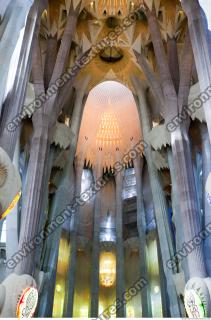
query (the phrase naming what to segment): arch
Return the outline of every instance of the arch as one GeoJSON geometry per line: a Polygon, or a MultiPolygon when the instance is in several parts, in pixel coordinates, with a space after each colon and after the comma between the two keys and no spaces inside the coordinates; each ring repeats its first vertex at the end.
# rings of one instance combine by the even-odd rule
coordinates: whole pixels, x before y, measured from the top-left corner
{"type": "MultiPolygon", "coordinates": [[[[117,157],[123,157],[131,147],[140,141],[141,137],[141,130],[137,106],[131,90],[119,81],[113,81],[109,80],[100,82],[94,87],[90,91],[85,105],[81,122],[76,155],[83,155],[87,163],[90,162],[94,167],[98,161],[102,161],[101,165],[104,169],[112,167],[117,160],[117,157]]],[[[131,157],[129,156],[126,162],[129,162],[131,157]]]]}

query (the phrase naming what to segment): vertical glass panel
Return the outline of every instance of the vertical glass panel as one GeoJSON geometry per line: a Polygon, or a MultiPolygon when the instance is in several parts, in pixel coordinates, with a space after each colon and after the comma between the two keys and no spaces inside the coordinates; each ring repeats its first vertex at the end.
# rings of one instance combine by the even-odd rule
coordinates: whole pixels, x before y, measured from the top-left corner
{"type": "Polygon", "coordinates": [[[153,317],[163,317],[162,308],[161,291],[159,271],[158,253],[157,250],[157,241],[151,237],[148,239],[147,250],[148,269],[150,281],[150,289],[152,308],[152,313],[153,317]]]}
{"type": "Polygon", "coordinates": [[[74,306],[73,307],[73,317],[77,317],[79,318],[81,317],[88,318],[89,307],[90,293],[90,277],[91,265],[90,252],[87,250],[83,250],[81,249],[77,251],[76,273],[75,278],[74,306]]]}
{"type": "MultiPolygon", "coordinates": [[[[99,270],[99,279],[100,283],[99,296],[99,314],[100,314],[106,309],[110,306],[113,305],[116,299],[116,256],[115,252],[111,251],[107,252],[108,251],[103,251],[100,253],[99,270]]],[[[113,314],[112,313],[111,317],[115,317],[117,315],[113,314]]]]}
{"type": "Polygon", "coordinates": [[[2,243],[6,243],[6,219],[4,219],[2,227],[1,235],[1,239],[0,242],[2,243]]]}
{"type": "Polygon", "coordinates": [[[53,316],[54,318],[58,318],[62,317],[64,304],[65,294],[65,289],[67,276],[69,260],[70,250],[70,245],[66,235],[62,235],[60,242],[59,249],[58,261],[57,266],[56,282],[54,295],[53,316]]]}
{"type": "MultiPolygon", "coordinates": [[[[140,274],[140,269],[139,254],[138,250],[132,250],[127,248],[126,250],[125,263],[125,274],[126,280],[125,282],[126,286],[126,290],[127,290],[133,286],[139,279],[141,275],[140,274]]],[[[138,318],[142,316],[141,295],[141,291],[137,291],[137,295],[133,296],[131,300],[127,302],[126,307],[126,317],[134,318],[138,318]]]]}
{"type": "Polygon", "coordinates": [[[128,199],[136,196],[136,185],[135,172],[134,168],[129,168],[125,170],[123,184],[122,198],[124,199],[128,199]]]}

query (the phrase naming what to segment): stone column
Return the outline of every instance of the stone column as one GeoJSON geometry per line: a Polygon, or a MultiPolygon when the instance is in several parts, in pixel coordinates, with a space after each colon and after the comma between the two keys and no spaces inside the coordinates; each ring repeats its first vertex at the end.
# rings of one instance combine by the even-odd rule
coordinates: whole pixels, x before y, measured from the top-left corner
{"type": "MultiPolygon", "coordinates": [[[[172,189],[171,194],[172,203],[173,215],[173,219],[175,224],[176,232],[176,249],[179,250],[182,248],[182,244],[184,243],[184,232],[182,227],[181,226],[181,219],[182,219],[180,207],[180,199],[178,187],[176,177],[176,173],[174,168],[173,161],[172,151],[170,147],[168,147],[167,152],[168,162],[170,171],[171,181],[171,185],[172,189]]],[[[186,259],[181,262],[182,268],[184,271],[187,280],[188,278],[188,268],[186,259]]]]}
{"type": "MultiPolygon", "coordinates": [[[[60,183],[55,195],[53,201],[51,209],[49,213],[49,223],[55,219],[66,207],[71,204],[75,191],[75,187],[73,169],[73,165],[78,139],[82,115],[86,101],[87,95],[84,96],[84,87],[83,90],[77,92],[71,122],[71,130],[72,138],[69,150],[68,160],[63,170],[60,183]]],[[[45,240],[44,253],[45,259],[44,257],[43,272],[49,272],[49,282],[48,280],[44,289],[43,288],[42,296],[46,298],[46,303],[41,306],[42,310],[39,316],[45,317],[46,316],[51,317],[53,308],[53,300],[56,276],[56,267],[58,259],[59,242],[61,237],[62,227],[56,230],[52,235],[45,240]]]]}
{"type": "MultiPolygon", "coordinates": [[[[30,157],[27,173],[27,179],[25,189],[23,193],[24,195],[22,204],[22,208],[21,227],[19,243],[19,249],[23,250],[25,242],[27,245],[34,237],[38,235],[38,230],[40,218],[41,207],[41,203],[44,190],[43,189],[45,168],[48,163],[48,158],[50,147],[49,124],[49,119],[47,115],[40,113],[35,113],[33,118],[34,126],[34,131],[32,140],[31,144],[30,157]]],[[[35,251],[31,249],[30,253],[17,264],[16,272],[21,274],[25,273],[33,275],[35,268],[35,251]]]]}
{"type": "Polygon", "coordinates": [[[199,205],[196,193],[195,179],[194,176],[192,160],[191,156],[190,143],[187,130],[184,128],[177,127],[175,131],[171,133],[171,140],[173,159],[175,171],[177,174],[177,187],[179,191],[180,202],[181,218],[185,243],[189,243],[186,247],[187,255],[185,258],[187,262],[189,278],[195,277],[199,277],[203,278],[206,277],[206,272],[204,260],[203,247],[202,240],[201,243],[197,240],[201,230],[200,211],[199,205]]]}
{"type": "MultiPolygon", "coordinates": [[[[54,161],[59,152],[59,150],[54,146],[56,145],[51,145],[50,150],[48,162],[48,164],[45,169],[44,175],[46,178],[45,177],[45,182],[43,186],[43,196],[41,200],[40,211],[40,213],[39,230],[42,230],[46,224],[46,221],[49,221],[48,209],[49,199],[49,183],[52,169],[54,161]]],[[[37,271],[41,270],[42,266],[40,263],[42,257],[42,253],[44,248],[45,241],[43,239],[43,242],[37,247],[36,252],[35,262],[37,266],[39,266],[40,268],[37,267],[37,271]]]]}
{"type": "Polygon", "coordinates": [[[12,0],[5,0],[5,1],[0,3],[0,15],[2,21],[4,16],[4,15],[8,6],[11,1],[12,0]]]}
{"type": "MultiPolygon", "coordinates": [[[[49,276],[40,295],[39,310],[39,317],[52,317],[55,287],[57,268],[58,257],[59,251],[59,245],[63,227],[61,226],[51,235],[46,239],[43,251],[44,260],[43,258],[42,270],[49,276]]],[[[50,223],[55,220],[58,215],[64,210],[67,205],[71,205],[74,196],[75,190],[75,180],[73,166],[69,163],[64,170],[59,185],[58,189],[54,197],[49,215],[49,219],[50,223]]]]}
{"type": "MultiPolygon", "coordinates": [[[[46,178],[46,166],[48,165],[48,161],[51,141],[53,132],[53,128],[56,121],[55,114],[47,109],[47,113],[43,108],[36,110],[33,116],[34,131],[31,144],[31,149],[27,175],[26,191],[23,203],[22,214],[22,221],[19,245],[21,251],[24,247],[24,243],[29,243],[32,239],[38,235],[40,221],[41,207],[46,178]]],[[[75,124],[73,120],[71,125],[72,127],[73,137],[71,141],[70,148],[72,151],[76,148],[81,118],[80,117],[82,113],[82,103],[90,78],[86,76],[81,84],[80,91],[78,91],[78,101],[79,105],[78,110],[75,110],[75,124]]],[[[34,252],[30,252],[18,265],[16,271],[20,273],[26,273],[33,274],[35,265],[34,264],[34,252]]],[[[75,151],[71,156],[72,162],[75,155],[75,151]]]]}
{"type": "MultiPolygon", "coordinates": [[[[171,316],[172,317],[180,317],[180,311],[176,289],[173,278],[173,271],[167,267],[167,261],[171,259],[171,250],[167,235],[168,231],[166,230],[168,211],[167,205],[163,189],[161,184],[159,178],[157,170],[154,165],[153,161],[152,152],[150,144],[147,145],[149,146],[145,148],[145,155],[148,167],[149,176],[153,199],[155,214],[156,222],[160,244],[161,250],[162,259],[163,267],[166,278],[167,284],[168,282],[167,289],[168,294],[171,316]]],[[[147,104],[144,92],[139,81],[134,79],[133,83],[135,88],[138,95],[139,102],[137,107],[139,112],[140,119],[142,126],[143,138],[147,137],[150,130],[151,130],[150,121],[147,108],[147,104]]]]}
{"type": "MultiPolygon", "coordinates": [[[[71,250],[69,262],[69,267],[68,271],[66,288],[65,299],[63,315],[65,317],[73,317],[73,305],[74,301],[75,285],[76,266],[77,254],[77,239],[79,220],[80,207],[78,207],[72,219],[73,219],[73,229],[71,232],[70,236],[71,250]]],[[[84,163],[84,159],[82,158],[76,158],[75,162],[76,182],[75,180],[76,192],[76,196],[80,196],[81,192],[81,185],[84,163]]]]}
{"type": "Polygon", "coordinates": [[[2,113],[2,117],[0,121],[0,144],[12,159],[14,152],[18,134],[20,130],[20,124],[16,129],[14,125],[9,124],[13,119],[16,116],[21,112],[24,102],[28,80],[30,75],[32,59],[32,51],[35,37],[38,37],[37,33],[39,29],[40,21],[40,10],[43,9],[39,6],[40,0],[35,0],[35,1],[29,12],[27,19],[26,26],[21,47],[20,54],[18,61],[17,69],[15,75],[14,84],[4,103],[4,108],[2,113]]]}
{"type": "MultiPolygon", "coordinates": [[[[204,225],[210,224],[211,222],[211,207],[208,203],[206,195],[205,187],[208,176],[211,172],[211,147],[207,126],[205,123],[201,123],[203,124],[200,124],[200,128],[202,144],[202,161],[203,161],[202,165],[203,185],[202,189],[203,191],[203,205],[204,221],[204,225]]],[[[206,268],[209,278],[211,275],[211,236],[209,236],[205,238],[204,243],[204,251],[206,268]]]]}
{"type": "MultiPolygon", "coordinates": [[[[182,6],[188,18],[188,23],[190,36],[198,75],[200,85],[201,93],[210,86],[210,91],[209,98],[211,95],[211,59],[210,40],[210,36],[208,28],[207,21],[206,17],[200,5],[198,0],[181,0],[182,6]]],[[[209,100],[203,103],[206,119],[208,127],[210,142],[211,140],[211,97],[209,100]]]]}
{"type": "MultiPolygon", "coordinates": [[[[159,70],[160,82],[156,81],[156,85],[159,89],[157,95],[163,94],[163,104],[165,108],[165,122],[171,134],[171,142],[174,166],[177,178],[176,180],[180,197],[180,208],[182,216],[182,220],[184,229],[185,241],[191,244],[190,248],[185,248],[186,253],[188,251],[187,257],[189,272],[189,277],[196,277],[194,276],[204,277],[206,273],[203,257],[202,245],[199,243],[199,239],[195,239],[197,243],[193,243],[193,239],[198,236],[200,229],[199,208],[194,178],[189,138],[187,129],[188,125],[188,121],[182,124],[170,128],[172,119],[188,104],[189,87],[191,82],[192,62],[192,53],[189,32],[186,33],[185,41],[183,49],[182,60],[180,67],[181,70],[179,92],[177,93],[174,86],[173,79],[166,56],[165,48],[163,42],[158,21],[154,6],[152,11],[146,8],[146,12],[154,49],[158,70],[159,70]]],[[[155,75],[153,72],[153,78],[155,82],[155,75]]],[[[151,89],[156,90],[155,86],[151,89]]],[[[150,80],[149,74],[147,77],[150,80]]]]}
{"type": "MultiPolygon", "coordinates": [[[[8,260],[12,255],[16,253],[18,248],[18,227],[19,207],[19,203],[17,203],[10,213],[6,218],[6,240],[7,238],[6,245],[6,254],[8,260]]],[[[15,151],[13,162],[14,165],[19,172],[20,147],[20,136],[18,136],[15,151]]],[[[10,270],[6,270],[10,272],[12,271],[10,270]]]]}
{"type": "MultiPolygon", "coordinates": [[[[115,176],[116,186],[116,298],[122,299],[121,298],[125,290],[125,277],[124,266],[125,268],[124,259],[124,250],[123,229],[123,209],[122,196],[123,180],[124,172],[122,171],[116,174],[115,176]]],[[[122,307],[116,310],[116,317],[121,318],[126,317],[126,310],[125,306],[122,306],[122,307]]]]}
{"type": "MultiPolygon", "coordinates": [[[[169,309],[170,311],[168,300],[167,293],[166,295],[167,289],[167,284],[165,275],[162,264],[160,262],[159,265],[159,270],[160,286],[162,305],[162,309],[163,317],[167,318],[171,316],[169,309]]],[[[161,251],[160,244],[158,236],[157,231],[155,231],[156,235],[155,234],[157,245],[158,262],[162,260],[162,256],[161,251]]]]}
{"type": "Polygon", "coordinates": [[[134,159],[134,166],[136,179],[137,201],[137,225],[139,236],[139,244],[140,266],[140,271],[141,277],[143,277],[148,283],[141,291],[142,314],[142,317],[152,317],[151,303],[150,290],[150,284],[147,267],[147,259],[146,252],[147,248],[146,237],[146,227],[145,212],[143,198],[142,172],[144,162],[143,158],[137,157],[139,158],[134,159]]]}
{"type": "Polygon", "coordinates": [[[196,196],[199,209],[199,216],[200,224],[202,227],[202,212],[201,214],[202,206],[202,187],[200,174],[202,169],[201,166],[201,154],[199,148],[198,150],[198,146],[195,145],[194,141],[190,141],[190,144],[192,153],[193,161],[192,159],[193,167],[193,171],[195,183],[196,191],[196,196]]]}
{"type": "MultiPolygon", "coordinates": [[[[92,250],[92,255],[91,276],[91,281],[90,300],[89,317],[95,317],[97,318],[99,314],[99,265],[100,243],[99,238],[100,226],[101,204],[101,195],[100,186],[98,191],[95,196],[94,213],[94,227],[93,231],[92,250]]],[[[98,179],[102,177],[102,172],[100,164],[98,162],[98,166],[93,171],[95,182],[96,183],[98,179]]]]}
{"type": "MultiPolygon", "coordinates": [[[[34,1],[32,0],[12,0],[8,5],[8,1],[4,4],[7,6],[6,11],[4,15],[3,25],[1,25],[1,29],[3,29],[2,37],[0,34],[1,41],[0,42],[0,59],[1,63],[0,68],[0,115],[1,111],[2,104],[8,92],[7,90],[8,80],[8,75],[10,68],[10,64],[12,56],[19,39],[21,40],[21,30],[24,29],[26,18],[31,7],[34,1]]],[[[14,75],[12,80],[14,81],[14,75]]]]}

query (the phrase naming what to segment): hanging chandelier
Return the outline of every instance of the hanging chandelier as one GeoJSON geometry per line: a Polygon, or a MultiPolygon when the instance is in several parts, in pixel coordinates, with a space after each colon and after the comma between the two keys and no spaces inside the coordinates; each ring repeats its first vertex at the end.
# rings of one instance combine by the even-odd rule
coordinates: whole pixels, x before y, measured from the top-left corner
{"type": "Polygon", "coordinates": [[[112,287],[114,284],[116,280],[116,258],[113,252],[102,252],[100,256],[100,269],[99,274],[100,280],[100,284],[105,287],[112,287]]]}

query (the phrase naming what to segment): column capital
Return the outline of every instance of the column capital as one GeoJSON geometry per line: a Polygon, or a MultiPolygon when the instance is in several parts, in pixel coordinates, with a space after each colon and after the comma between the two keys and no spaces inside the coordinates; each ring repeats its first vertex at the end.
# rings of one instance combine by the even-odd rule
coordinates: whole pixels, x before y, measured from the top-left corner
{"type": "Polygon", "coordinates": [[[182,7],[186,14],[187,15],[190,17],[188,18],[192,17],[196,17],[200,15],[200,12],[201,8],[199,3],[198,0],[181,0],[181,3],[182,7]]]}

